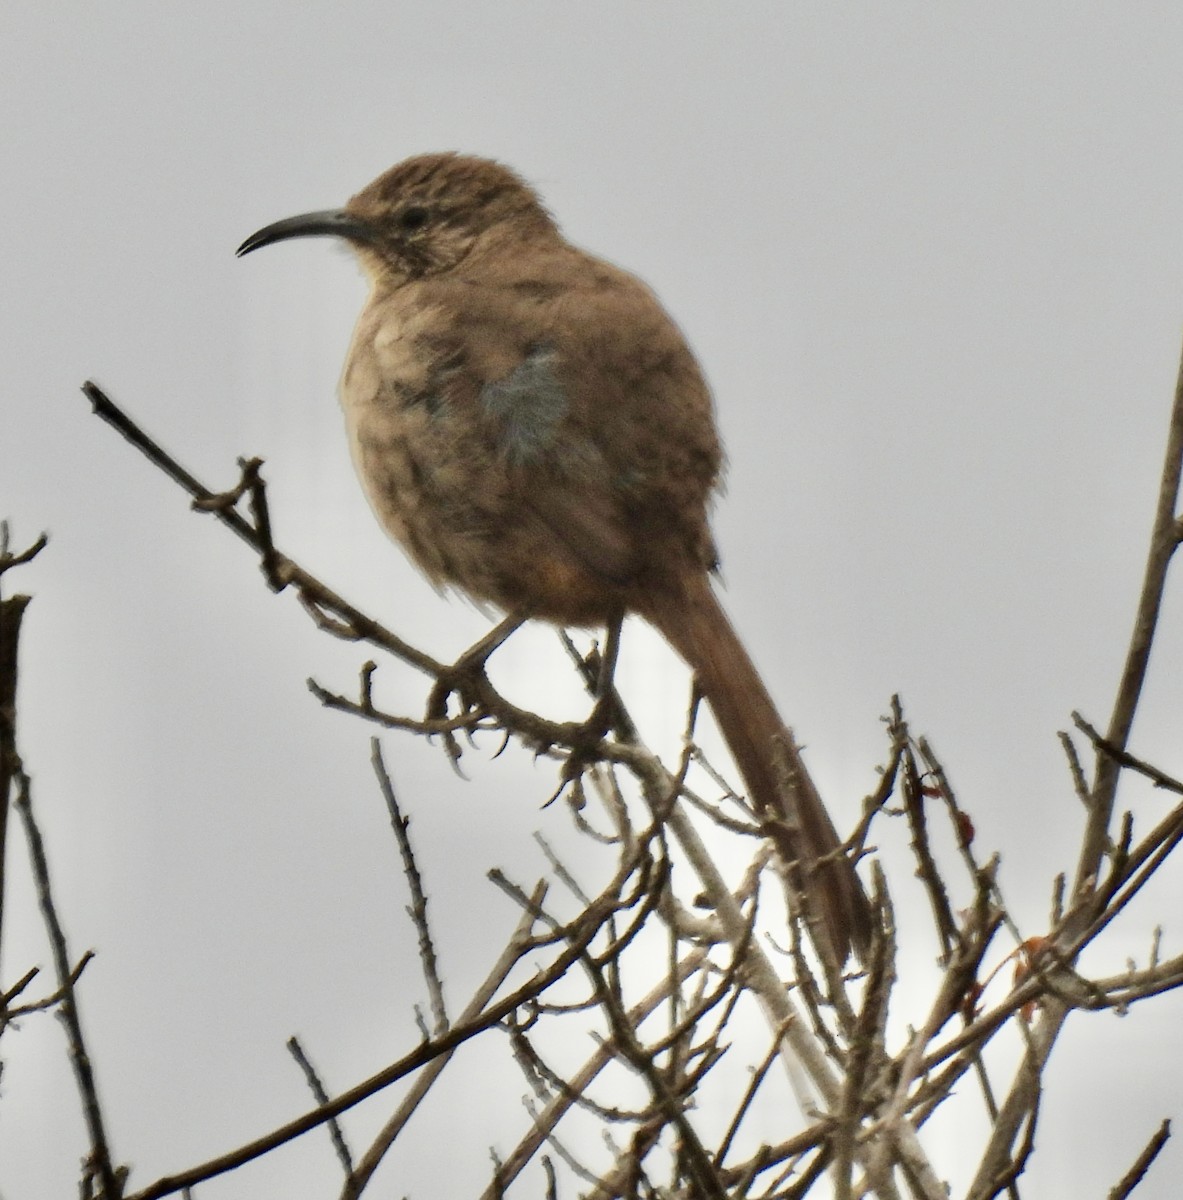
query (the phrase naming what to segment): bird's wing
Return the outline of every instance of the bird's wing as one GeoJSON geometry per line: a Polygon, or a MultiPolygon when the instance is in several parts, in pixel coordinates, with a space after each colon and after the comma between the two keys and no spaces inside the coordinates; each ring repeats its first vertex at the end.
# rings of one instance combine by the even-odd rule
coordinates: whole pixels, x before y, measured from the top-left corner
{"type": "Polygon", "coordinates": [[[613,465],[598,443],[571,422],[571,383],[565,378],[559,350],[545,342],[530,349],[508,375],[485,384],[478,398],[484,415],[493,427],[519,504],[546,527],[570,550],[584,567],[607,581],[625,585],[637,575],[641,562],[637,540],[628,521],[627,496],[614,475],[613,465]]]}
{"type": "Polygon", "coordinates": [[[579,288],[558,289],[544,302],[514,294],[482,307],[480,321],[466,325],[472,336],[468,358],[485,375],[477,398],[523,508],[549,528],[586,568],[607,581],[626,585],[641,576],[647,564],[675,549],[705,567],[712,565],[713,553],[706,522],[706,504],[719,472],[721,455],[713,425],[709,392],[683,336],[646,287],[617,269],[587,259],[579,288]],[[480,341],[501,352],[482,359],[480,341]],[[513,359],[499,356],[512,344],[513,359]]]}

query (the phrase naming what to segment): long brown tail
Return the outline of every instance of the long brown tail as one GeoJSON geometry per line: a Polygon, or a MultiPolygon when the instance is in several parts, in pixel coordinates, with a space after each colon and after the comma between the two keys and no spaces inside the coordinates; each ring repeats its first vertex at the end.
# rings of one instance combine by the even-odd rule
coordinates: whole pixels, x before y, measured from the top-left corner
{"type": "Polygon", "coordinates": [[[770,831],[787,861],[797,861],[810,914],[842,964],[852,949],[863,959],[871,939],[872,917],[869,902],[850,861],[841,854],[819,863],[842,844],[802,760],[791,734],[782,722],[757,671],[715,595],[706,573],[687,578],[681,594],[649,595],[643,613],[694,670],[757,810],[770,820],[770,831]]]}

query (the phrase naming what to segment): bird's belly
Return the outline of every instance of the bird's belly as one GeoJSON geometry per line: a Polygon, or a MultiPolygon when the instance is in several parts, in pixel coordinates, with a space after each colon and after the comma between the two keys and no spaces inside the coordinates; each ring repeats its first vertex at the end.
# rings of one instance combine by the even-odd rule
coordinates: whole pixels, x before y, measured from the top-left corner
{"type": "Polygon", "coordinates": [[[355,467],[374,512],[387,533],[403,546],[411,559],[437,587],[454,586],[473,599],[510,611],[528,610],[533,616],[574,627],[605,624],[623,604],[617,588],[583,565],[512,488],[504,465],[472,436],[471,426],[414,409],[397,412],[346,404],[345,409],[355,467]]]}
{"type": "Polygon", "coordinates": [[[496,514],[488,509],[489,493],[474,482],[471,462],[466,470],[464,447],[439,436],[439,431],[424,428],[421,413],[391,413],[378,408],[364,410],[345,408],[355,468],[375,514],[386,531],[405,547],[410,556],[436,585],[455,584],[483,598],[478,564],[485,552],[480,548],[496,514]]]}

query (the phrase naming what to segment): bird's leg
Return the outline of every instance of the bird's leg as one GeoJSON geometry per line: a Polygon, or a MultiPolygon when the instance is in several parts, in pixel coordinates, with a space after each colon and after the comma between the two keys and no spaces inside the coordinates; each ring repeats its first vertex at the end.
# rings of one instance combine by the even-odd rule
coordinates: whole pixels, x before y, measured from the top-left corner
{"type": "Polygon", "coordinates": [[[527,614],[519,611],[507,615],[485,635],[460,655],[455,662],[438,676],[429,694],[426,715],[429,720],[446,718],[449,698],[455,693],[464,707],[470,707],[465,694],[465,684],[483,671],[487,659],[527,620],[527,614]]]}
{"type": "Polygon", "coordinates": [[[618,616],[608,623],[604,647],[599,660],[594,705],[583,727],[589,740],[599,741],[610,729],[613,715],[614,697],[614,675],[618,660],[623,616],[618,616]]]}
{"type": "Polygon", "coordinates": [[[614,674],[618,659],[623,616],[619,615],[610,620],[607,626],[603,650],[588,662],[588,668],[595,667],[594,704],[586,720],[575,728],[569,742],[570,750],[562,772],[563,782],[567,783],[577,778],[592,759],[594,749],[611,729],[616,709],[616,695],[614,687],[614,674]]]}

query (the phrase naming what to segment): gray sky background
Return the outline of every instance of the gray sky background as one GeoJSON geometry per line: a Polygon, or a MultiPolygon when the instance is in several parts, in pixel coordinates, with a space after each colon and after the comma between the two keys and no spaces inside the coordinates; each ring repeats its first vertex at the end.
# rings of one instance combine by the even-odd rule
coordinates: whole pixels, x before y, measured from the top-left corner
{"type": "MultiPolygon", "coordinates": [[[[880,718],[893,691],[940,752],[1027,935],[1046,928],[1050,875],[1073,867],[1081,819],[1055,736],[1075,706],[1103,724],[1124,652],[1144,556],[1183,324],[1183,10],[1176,6],[680,4],[247,3],[74,3],[8,4],[0,15],[1,507],[21,545],[48,528],[50,549],[7,584],[37,595],[25,626],[20,734],[74,950],[98,949],[83,986],[84,1015],[115,1141],[138,1185],[236,1145],[309,1106],[282,1042],[298,1031],[334,1090],[350,1085],[411,1046],[421,987],[394,848],[368,766],[368,728],[317,708],[303,679],[349,690],[365,653],[317,635],[292,598],[270,597],[249,554],[91,415],[77,385],[92,376],[210,486],[229,486],[240,453],[265,456],[278,544],[349,597],[440,657],[460,650],[486,627],[480,613],[434,594],[376,529],[353,479],[333,391],[364,283],[345,251],[320,241],[233,259],[242,237],[275,218],[339,203],[399,158],[451,148],[503,158],[538,186],[572,239],[635,271],[654,286],[687,332],[712,381],[732,465],[716,517],[729,607],[844,826],[852,822],[886,748],[880,718]]],[[[527,881],[543,868],[529,833],[565,824],[558,807],[539,813],[551,775],[521,755],[471,757],[466,786],[433,749],[390,736],[386,751],[428,874],[453,1005],[462,1004],[517,916],[481,877],[494,864],[527,881]]],[[[1099,1195],[1116,1181],[1162,1116],[1180,1116],[1178,999],[1166,997],[1131,1014],[1074,1020],[1049,1071],[1032,1195],[1099,1195]]],[[[83,1139],[57,1023],[43,1018],[4,1038],[0,1192],[8,1200],[70,1195],[83,1139]]],[[[513,1071],[448,1093],[421,1126],[427,1139],[449,1119],[468,1148],[447,1151],[459,1196],[485,1180],[486,1146],[522,1123],[513,1071]]],[[[324,1138],[313,1134],[274,1160],[199,1189],[202,1198],[334,1194],[337,1169],[324,1138]]],[[[1178,771],[1180,604],[1175,587],[1134,750],[1178,771]]],[[[674,746],[686,681],[668,654],[640,631],[630,634],[626,682],[658,743],[674,746]]],[[[16,834],[2,979],[47,958],[16,834]]],[[[1121,926],[1124,940],[1098,973],[1145,954],[1153,921],[1179,912],[1179,888],[1163,882],[1121,926]]],[[[523,697],[568,704],[531,659],[555,640],[540,630],[507,648],[499,669],[523,697]]],[[[440,1196],[429,1171],[402,1156],[378,1195],[440,1196]]],[[[964,1128],[935,1123],[928,1145],[956,1181],[964,1128]]],[[[387,666],[381,695],[404,710],[419,704],[418,680],[387,666]]],[[[1181,1159],[1173,1144],[1139,1196],[1173,1195],[1181,1159]]],[[[1161,797],[1129,789],[1142,828],[1164,811],[1161,797]]],[[[921,969],[934,953],[921,919],[904,959],[921,969]]],[[[354,1117],[358,1131],[382,1121],[382,1101],[354,1117]]],[[[1163,952],[1178,952],[1178,923],[1168,924],[1163,952]]]]}

